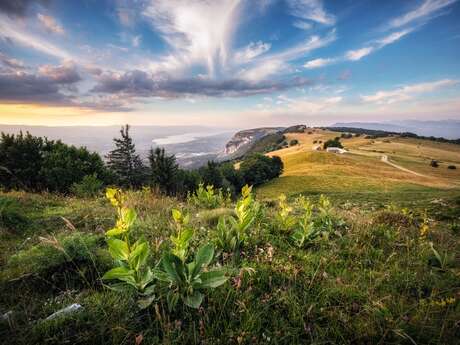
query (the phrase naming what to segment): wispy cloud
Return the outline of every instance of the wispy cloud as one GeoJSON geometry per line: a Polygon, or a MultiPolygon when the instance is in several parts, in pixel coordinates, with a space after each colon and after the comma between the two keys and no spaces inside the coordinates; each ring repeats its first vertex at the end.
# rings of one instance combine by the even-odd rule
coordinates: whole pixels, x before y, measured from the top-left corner
{"type": "Polygon", "coordinates": [[[190,65],[199,64],[206,66],[209,74],[214,75],[221,67],[225,67],[227,60],[234,31],[239,22],[238,11],[241,0],[226,0],[204,1],[193,0],[189,1],[173,0],[152,0],[143,13],[146,18],[151,20],[151,24],[161,35],[167,44],[176,52],[177,56],[181,56],[182,63],[190,65]]]}
{"type": "Polygon", "coordinates": [[[336,20],[334,15],[331,14],[326,11],[323,4],[321,0],[287,0],[291,15],[306,20],[308,20],[325,25],[334,25],[336,20]]]}
{"type": "Polygon", "coordinates": [[[374,103],[379,104],[390,104],[394,103],[408,100],[412,99],[415,95],[420,94],[431,92],[443,88],[455,85],[459,83],[459,80],[446,79],[441,80],[408,85],[392,90],[386,91],[379,91],[373,94],[369,95],[365,95],[361,96],[362,101],[374,103]]]}
{"type": "Polygon", "coordinates": [[[399,40],[405,36],[413,31],[413,29],[406,29],[398,32],[394,32],[382,38],[378,39],[373,42],[368,46],[355,50],[350,50],[345,53],[345,59],[352,61],[357,61],[370,54],[382,48],[399,40]]]}
{"type": "Polygon", "coordinates": [[[65,32],[62,26],[51,16],[39,13],[38,12],[37,17],[39,21],[45,28],[48,32],[63,35],[65,32]]]}
{"type": "Polygon", "coordinates": [[[42,37],[36,36],[25,31],[18,25],[12,20],[4,16],[0,16],[0,39],[13,42],[39,51],[48,55],[63,59],[70,59],[72,55],[63,49],[47,41],[42,37]]]}
{"type": "Polygon", "coordinates": [[[319,58],[317,59],[311,60],[304,64],[303,66],[308,69],[313,69],[323,67],[332,64],[336,61],[336,59],[330,58],[319,58]]]}
{"type": "Polygon", "coordinates": [[[424,0],[421,4],[412,10],[402,15],[391,20],[388,25],[388,29],[393,29],[401,27],[415,22],[433,18],[435,16],[439,15],[441,10],[449,6],[458,1],[459,0],[424,0]]]}
{"type": "Polygon", "coordinates": [[[271,47],[271,43],[265,43],[261,41],[257,41],[259,42],[252,42],[248,45],[242,49],[236,52],[235,53],[234,59],[239,63],[245,63],[250,61],[256,57],[263,54],[268,51],[271,47]]]}

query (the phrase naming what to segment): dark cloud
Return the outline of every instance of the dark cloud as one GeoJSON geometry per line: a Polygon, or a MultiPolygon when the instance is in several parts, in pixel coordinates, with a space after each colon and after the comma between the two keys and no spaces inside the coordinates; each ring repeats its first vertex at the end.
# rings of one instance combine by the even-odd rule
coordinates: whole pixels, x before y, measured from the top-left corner
{"type": "Polygon", "coordinates": [[[12,102],[65,104],[69,104],[73,103],[73,97],[63,92],[76,92],[75,83],[81,80],[80,76],[73,65],[64,65],[62,66],[42,66],[36,74],[27,72],[20,71],[4,70],[0,72],[0,101],[5,102],[12,102]]]}
{"type": "Polygon", "coordinates": [[[4,65],[6,67],[10,69],[19,70],[21,70],[25,68],[23,62],[16,59],[10,57],[0,52],[0,63],[4,65]]]}
{"type": "Polygon", "coordinates": [[[46,65],[39,68],[39,73],[44,77],[58,84],[73,84],[81,80],[81,78],[74,64],[69,63],[62,65],[58,66],[54,66],[46,65]]]}
{"type": "Polygon", "coordinates": [[[256,82],[239,79],[216,80],[201,78],[190,78],[176,79],[163,75],[154,75],[138,70],[134,70],[123,74],[111,73],[105,73],[100,76],[97,84],[92,91],[100,93],[121,94],[134,97],[154,97],[177,98],[189,96],[238,97],[269,93],[312,84],[311,80],[304,78],[295,78],[284,81],[260,81],[256,82]]]}
{"type": "Polygon", "coordinates": [[[25,16],[29,8],[36,4],[43,5],[47,6],[50,2],[50,0],[0,0],[0,12],[3,12],[9,15],[18,16],[25,16]]]}

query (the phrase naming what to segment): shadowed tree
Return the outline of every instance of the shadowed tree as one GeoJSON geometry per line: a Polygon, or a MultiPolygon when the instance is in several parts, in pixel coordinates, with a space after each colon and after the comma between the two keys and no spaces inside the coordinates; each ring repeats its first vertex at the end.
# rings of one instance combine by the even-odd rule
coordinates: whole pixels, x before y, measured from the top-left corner
{"type": "Polygon", "coordinates": [[[108,167],[114,172],[117,177],[119,184],[124,187],[129,187],[133,188],[140,187],[143,183],[145,179],[145,167],[139,155],[136,154],[135,145],[129,134],[130,125],[126,125],[120,129],[121,138],[114,138],[115,148],[106,156],[108,167]]]}
{"type": "Polygon", "coordinates": [[[158,148],[150,150],[148,159],[150,164],[150,180],[152,185],[157,187],[163,192],[170,195],[175,193],[178,171],[178,164],[176,163],[176,159],[174,155],[166,155],[164,148],[158,148]]]}

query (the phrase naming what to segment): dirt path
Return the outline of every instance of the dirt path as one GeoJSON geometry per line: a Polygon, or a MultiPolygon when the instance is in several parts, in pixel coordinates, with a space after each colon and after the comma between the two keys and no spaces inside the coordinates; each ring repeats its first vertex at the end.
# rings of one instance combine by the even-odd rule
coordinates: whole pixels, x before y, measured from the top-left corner
{"type": "Polygon", "coordinates": [[[400,170],[406,172],[419,176],[423,177],[427,177],[427,176],[416,172],[405,168],[398,165],[389,161],[387,155],[382,155],[381,160],[381,161],[394,167],[395,168],[400,170]]]}

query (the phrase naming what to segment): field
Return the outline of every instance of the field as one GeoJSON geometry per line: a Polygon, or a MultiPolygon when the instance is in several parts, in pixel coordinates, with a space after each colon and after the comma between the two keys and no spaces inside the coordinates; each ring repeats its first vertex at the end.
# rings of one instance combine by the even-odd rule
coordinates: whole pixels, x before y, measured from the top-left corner
{"type": "Polygon", "coordinates": [[[351,153],[341,155],[312,151],[313,141],[336,137],[337,133],[317,130],[314,134],[290,134],[289,139],[299,139],[299,145],[271,153],[281,156],[285,164],[284,176],[256,189],[256,199],[245,205],[250,222],[235,246],[234,231],[242,214],[237,205],[248,199],[232,200],[180,200],[159,195],[151,190],[126,191],[122,205],[137,212],[126,241],[144,240],[150,249],[144,265],[160,271],[164,269],[164,258],[178,248],[177,237],[183,223],[194,232],[183,260],[189,264],[203,245],[211,243],[216,250],[208,265],[225,271],[226,283],[203,291],[204,299],[198,308],[189,307],[182,298],[170,309],[171,295],[182,291],[180,285],[162,285],[159,274],[152,284],[153,291],[148,308],[140,308],[141,294],[131,287],[116,291],[112,282],[101,279],[106,272],[121,263],[108,248],[110,238],[107,231],[115,225],[117,211],[104,196],[85,199],[47,194],[17,192],[0,192],[0,338],[10,344],[378,344],[457,344],[460,336],[460,240],[460,176],[458,170],[447,170],[446,165],[460,164],[460,150],[457,146],[390,137],[390,142],[357,138],[342,140],[351,153]],[[75,303],[83,306],[78,311],[48,319],[53,313],[75,303]],[[172,217],[173,208],[190,215],[190,222],[172,217]],[[420,174],[403,171],[382,161],[381,155],[387,155],[390,162],[420,174]],[[438,168],[429,167],[432,158],[441,162],[438,168]],[[296,199],[301,193],[310,198],[311,204],[304,199],[296,199]],[[223,227],[217,224],[224,216],[227,221],[223,227]],[[286,200],[278,200],[282,192],[289,196],[286,200]]]}
{"type": "Polygon", "coordinates": [[[290,195],[323,193],[341,201],[365,200],[401,203],[426,204],[429,200],[458,195],[460,191],[460,169],[451,170],[446,167],[453,164],[460,168],[460,146],[456,145],[429,141],[394,137],[379,139],[365,139],[363,136],[340,140],[350,153],[339,155],[322,151],[313,151],[314,141],[325,141],[340,135],[340,133],[316,129],[312,133],[288,134],[288,140],[297,139],[300,144],[270,153],[281,157],[286,167],[282,177],[263,186],[256,191],[259,198],[266,199],[275,199],[282,192],[290,195]],[[389,161],[413,172],[403,171],[382,161],[384,154],[389,161]],[[434,159],[440,163],[438,168],[431,167],[430,162],[434,159]]]}

